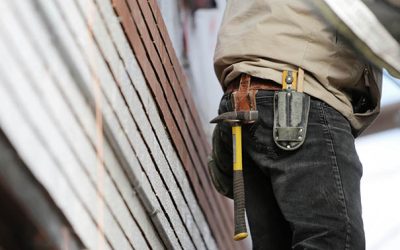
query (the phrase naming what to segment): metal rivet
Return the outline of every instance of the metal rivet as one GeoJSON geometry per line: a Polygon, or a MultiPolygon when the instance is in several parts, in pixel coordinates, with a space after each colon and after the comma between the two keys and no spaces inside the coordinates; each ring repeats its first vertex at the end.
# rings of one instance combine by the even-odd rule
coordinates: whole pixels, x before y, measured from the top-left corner
{"type": "Polygon", "coordinates": [[[285,146],[289,149],[292,147],[289,145],[285,146]]]}
{"type": "Polygon", "coordinates": [[[300,136],[297,138],[300,140],[302,140],[302,137],[300,136]]]}
{"type": "Polygon", "coordinates": [[[293,77],[289,76],[287,76],[286,80],[287,84],[291,84],[293,81],[293,77]]]}

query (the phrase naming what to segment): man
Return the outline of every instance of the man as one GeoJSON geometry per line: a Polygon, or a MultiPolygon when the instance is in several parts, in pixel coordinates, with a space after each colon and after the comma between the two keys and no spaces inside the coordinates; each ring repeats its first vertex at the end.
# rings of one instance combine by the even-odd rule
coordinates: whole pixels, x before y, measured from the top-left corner
{"type": "MultiPolygon", "coordinates": [[[[237,103],[235,95],[247,79],[258,89],[253,99],[254,107],[258,112],[258,119],[255,123],[243,125],[243,167],[246,201],[246,208],[254,249],[347,249],[356,250],[365,248],[360,196],[360,179],[362,175],[362,167],[354,146],[354,140],[376,117],[380,108],[381,73],[371,67],[346,46],[333,28],[329,27],[315,11],[308,1],[273,0],[228,0],[215,53],[215,71],[225,92],[219,107],[220,114],[235,110],[237,103]],[[296,140],[286,141],[283,147],[276,131],[293,131],[294,126],[278,128],[279,116],[298,117],[300,112],[306,133],[300,144],[293,144],[296,140]],[[290,78],[282,76],[284,72],[295,75],[303,83],[304,97],[300,103],[307,103],[300,110],[290,103],[290,89],[279,91],[290,78]],[[284,93],[285,102],[279,101],[280,93],[284,93]],[[292,146],[301,145],[293,151],[292,146]],[[289,106],[282,107],[286,101],[289,106]]],[[[213,138],[213,154],[209,166],[212,179],[218,191],[232,198],[232,140],[230,124],[220,123],[215,128],[213,138]]],[[[297,129],[299,134],[304,129],[297,129]]]]}

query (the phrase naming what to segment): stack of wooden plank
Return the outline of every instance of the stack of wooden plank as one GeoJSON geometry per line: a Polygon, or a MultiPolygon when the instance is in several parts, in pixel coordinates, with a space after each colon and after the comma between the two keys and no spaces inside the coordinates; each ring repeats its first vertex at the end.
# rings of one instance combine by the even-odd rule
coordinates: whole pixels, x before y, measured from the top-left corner
{"type": "MultiPolygon", "coordinates": [[[[0,127],[29,170],[42,186],[71,225],[71,229],[88,249],[237,249],[241,246],[232,242],[232,213],[228,202],[213,190],[206,169],[207,156],[210,150],[188,89],[184,75],[175,55],[155,0],[144,1],[134,0],[39,0],[35,1],[0,1],[0,118],[0,127]]],[[[64,247],[66,238],[58,237],[53,244],[64,247]]]]}
{"type": "Polygon", "coordinates": [[[155,0],[146,1],[126,0],[114,0],[115,11],[120,16],[122,24],[148,84],[154,96],[167,128],[182,163],[189,177],[197,198],[219,243],[221,248],[227,248],[234,249],[235,245],[232,242],[232,216],[230,207],[224,199],[213,190],[210,180],[206,172],[207,156],[210,150],[191,96],[183,73],[168,35],[167,30],[155,0]]]}

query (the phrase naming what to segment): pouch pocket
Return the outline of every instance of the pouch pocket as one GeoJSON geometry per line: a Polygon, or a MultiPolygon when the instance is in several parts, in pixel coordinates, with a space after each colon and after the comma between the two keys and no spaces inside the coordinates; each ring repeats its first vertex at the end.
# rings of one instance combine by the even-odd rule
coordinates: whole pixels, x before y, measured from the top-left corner
{"type": "Polygon", "coordinates": [[[284,150],[291,151],[298,149],[304,142],[306,137],[307,128],[310,105],[310,96],[307,95],[301,92],[289,91],[281,91],[275,92],[274,99],[274,114],[273,137],[275,142],[278,147],[284,150]]]}

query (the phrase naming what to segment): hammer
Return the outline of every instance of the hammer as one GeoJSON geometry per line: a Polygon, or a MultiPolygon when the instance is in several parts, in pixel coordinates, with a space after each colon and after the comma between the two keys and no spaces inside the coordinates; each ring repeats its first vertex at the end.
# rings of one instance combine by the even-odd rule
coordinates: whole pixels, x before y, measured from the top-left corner
{"type": "Polygon", "coordinates": [[[235,230],[233,239],[237,241],[244,239],[248,236],[246,225],[245,214],[245,196],[243,175],[242,154],[242,130],[241,125],[250,123],[255,122],[258,118],[258,111],[251,110],[249,111],[235,111],[223,113],[212,120],[211,123],[218,123],[225,122],[231,124],[232,128],[233,156],[233,184],[234,206],[234,218],[235,230]]]}

